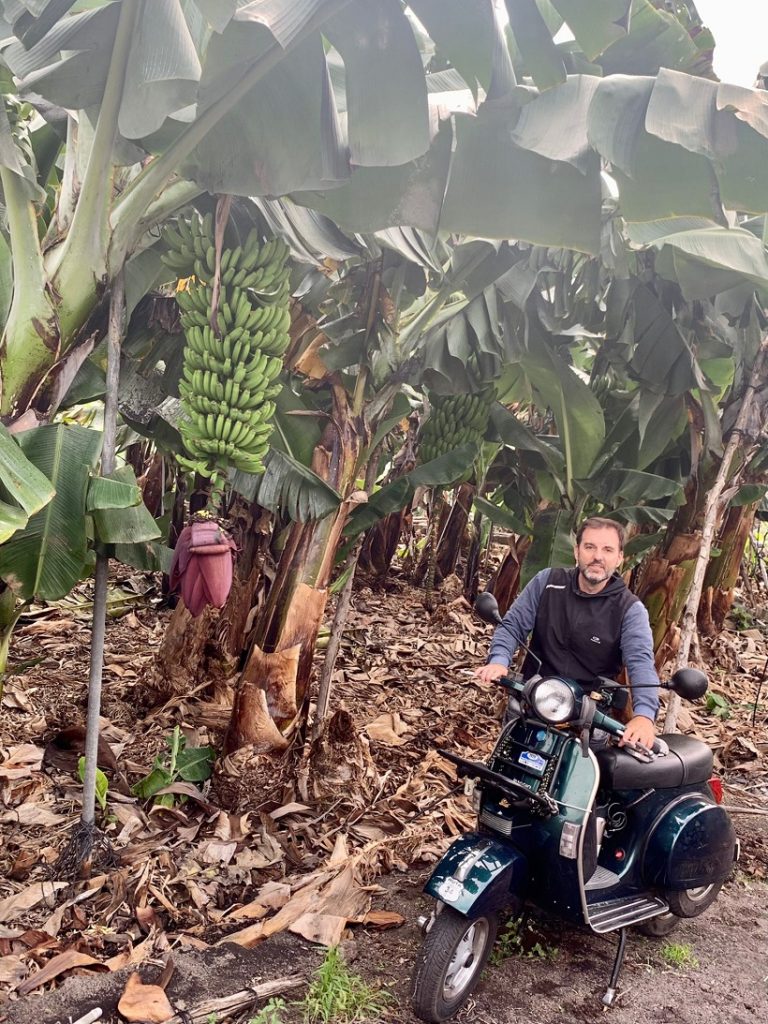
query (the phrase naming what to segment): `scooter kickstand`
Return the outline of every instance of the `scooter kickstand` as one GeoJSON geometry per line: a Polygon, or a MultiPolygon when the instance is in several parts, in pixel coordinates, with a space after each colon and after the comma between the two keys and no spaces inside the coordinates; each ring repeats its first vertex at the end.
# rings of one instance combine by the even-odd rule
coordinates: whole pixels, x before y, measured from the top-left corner
{"type": "Polygon", "coordinates": [[[624,927],[619,930],[619,940],[613,967],[608,987],[606,992],[602,999],[602,1003],[607,1007],[612,1006],[616,1000],[618,981],[623,964],[626,950],[627,940],[627,929],[624,927]]]}

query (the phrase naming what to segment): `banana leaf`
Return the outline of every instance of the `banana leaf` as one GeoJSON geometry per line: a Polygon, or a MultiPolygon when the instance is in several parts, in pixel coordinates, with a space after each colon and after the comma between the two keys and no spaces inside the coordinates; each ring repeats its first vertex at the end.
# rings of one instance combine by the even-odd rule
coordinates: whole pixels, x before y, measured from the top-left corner
{"type": "Polygon", "coordinates": [[[141,496],[132,467],[124,466],[118,469],[108,478],[103,480],[97,487],[97,494],[101,502],[100,507],[94,508],[92,513],[97,537],[102,543],[127,545],[144,543],[158,539],[160,535],[160,530],[152,516],[141,500],[141,496]],[[122,500],[133,498],[131,505],[115,504],[117,500],[122,500]]]}
{"type": "Polygon", "coordinates": [[[561,509],[545,509],[537,514],[534,521],[532,532],[533,539],[524,559],[521,571],[521,585],[525,585],[542,569],[550,567],[572,567],[574,563],[573,548],[574,541],[572,533],[573,517],[571,512],[561,509]]]}
{"type": "Polygon", "coordinates": [[[287,453],[272,449],[266,458],[266,470],[259,483],[255,497],[259,504],[273,512],[281,512],[296,522],[307,522],[322,519],[338,509],[342,499],[336,491],[309,468],[287,453]]]}
{"type": "Polygon", "coordinates": [[[343,532],[346,538],[357,536],[387,515],[408,506],[418,486],[446,486],[458,479],[471,467],[477,455],[477,445],[465,444],[419,467],[387,484],[369,496],[368,502],[355,507],[343,532]]]}
{"type": "Polygon", "coordinates": [[[4,543],[17,531],[25,527],[30,516],[42,509],[55,493],[55,488],[40,470],[25,457],[23,450],[4,425],[0,424],[0,494],[10,498],[13,504],[0,499],[0,544],[4,543]]]}
{"type": "Polygon", "coordinates": [[[91,473],[99,456],[102,438],[100,432],[75,425],[56,424],[39,427],[21,434],[19,444],[25,456],[56,487],[55,495],[42,510],[31,516],[26,526],[0,547],[0,575],[22,599],[56,600],[65,596],[82,576],[88,557],[86,526],[86,499],[91,473]]]}

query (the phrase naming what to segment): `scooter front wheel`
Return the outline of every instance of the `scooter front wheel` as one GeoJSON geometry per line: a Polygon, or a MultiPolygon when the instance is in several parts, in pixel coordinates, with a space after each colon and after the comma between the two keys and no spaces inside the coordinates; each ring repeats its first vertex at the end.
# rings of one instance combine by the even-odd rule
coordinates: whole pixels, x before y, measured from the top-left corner
{"type": "Polygon", "coordinates": [[[420,1020],[434,1024],[448,1020],[458,1012],[476,986],[492,949],[498,928],[498,918],[495,912],[469,918],[446,906],[435,920],[425,939],[414,973],[412,983],[412,1004],[414,1012],[420,1020]]]}

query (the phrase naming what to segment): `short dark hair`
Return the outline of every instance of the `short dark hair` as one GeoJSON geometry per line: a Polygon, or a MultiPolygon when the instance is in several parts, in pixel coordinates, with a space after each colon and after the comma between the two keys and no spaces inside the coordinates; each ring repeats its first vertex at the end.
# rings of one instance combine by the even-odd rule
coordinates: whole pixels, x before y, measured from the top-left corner
{"type": "Polygon", "coordinates": [[[623,527],[619,522],[605,517],[595,516],[591,516],[584,520],[580,525],[576,534],[576,542],[578,546],[581,542],[584,531],[589,528],[595,529],[610,528],[616,531],[618,537],[619,551],[623,553],[625,541],[625,532],[623,527]]]}

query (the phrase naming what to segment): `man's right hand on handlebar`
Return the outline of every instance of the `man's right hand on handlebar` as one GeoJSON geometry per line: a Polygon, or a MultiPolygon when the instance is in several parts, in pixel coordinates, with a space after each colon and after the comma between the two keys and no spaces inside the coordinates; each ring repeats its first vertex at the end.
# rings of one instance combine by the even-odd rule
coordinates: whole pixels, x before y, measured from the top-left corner
{"type": "Polygon", "coordinates": [[[487,664],[475,670],[475,675],[481,682],[489,684],[495,682],[509,674],[509,667],[499,664],[487,664]]]}

